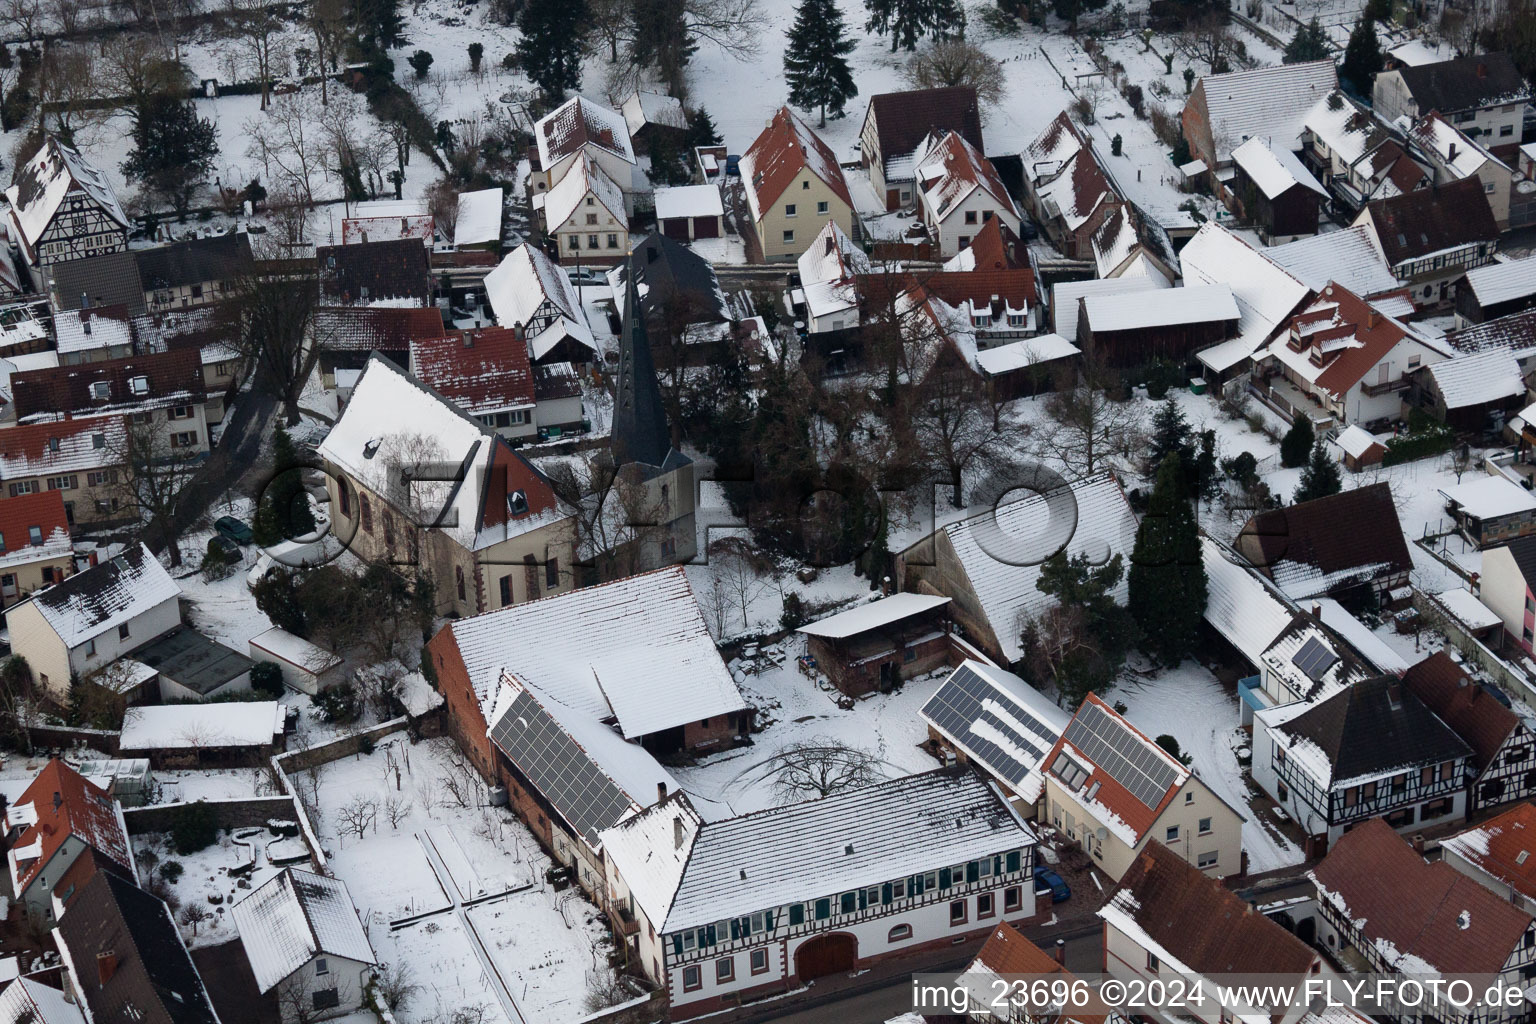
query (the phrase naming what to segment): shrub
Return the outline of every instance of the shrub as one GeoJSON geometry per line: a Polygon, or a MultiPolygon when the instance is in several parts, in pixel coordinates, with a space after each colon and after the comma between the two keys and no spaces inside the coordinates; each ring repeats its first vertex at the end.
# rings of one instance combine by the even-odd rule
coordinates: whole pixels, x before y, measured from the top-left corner
{"type": "Polygon", "coordinates": [[[484,45],[480,42],[476,41],[469,44],[467,50],[472,72],[478,74],[480,70],[484,52],[484,45]]]}
{"type": "Polygon", "coordinates": [[[211,807],[205,801],[199,801],[179,807],[173,816],[171,830],[172,846],[178,854],[187,855],[206,848],[216,840],[218,829],[215,817],[211,807]]]}
{"type": "Polygon", "coordinates": [[[164,862],[159,868],[159,874],[169,883],[173,884],[181,877],[184,872],[184,867],[180,862],[172,860],[164,862]]]}
{"type": "Polygon", "coordinates": [[[430,52],[423,50],[417,50],[407,59],[417,78],[426,78],[430,68],[434,61],[434,57],[430,52]]]}
{"type": "Polygon", "coordinates": [[[225,552],[211,540],[199,567],[205,581],[214,582],[226,579],[233,574],[234,568],[225,552]]]}
{"type": "Polygon", "coordinates": [[[1390,466],[1440,454],[1450,449],[1454,441],[1454,433],[1447,428],[1439,428],[1401,435],[1388,441],[1386,445],[1387,451],[1383,458],[1383,466],[1390,466]]]}
{"type": "Polygon", "coordinates": [[[323,721],[334,724],[345,724],[353,722],[360,716],[361,704],[356,691],[350,682],[322,691],[313,698],[314,709],[323,721]]]}
{"type": "Polygon", "coordinates": [[[1289,431],[1285,435],[1281,443],[1281,457],[1282,465],[1287,468],[1295,468],[1306,464],[1310,456],[1314,441],[1314,432],[1310,419],[1304,415],[1298,415],[1289,431]]]}
{"type": "Polygon", "coordinates": [[[284,685],[281,667],[277,663],[268,661],[259,661],[252,666],[251,673],[251,683],[253,688],[262,692],[275,696],[279,696],[283,693],[284,685]]]}
{"type": "Polygon", "coordinates": [[[788,631],[796,629],[806,621],[807,615],[803,599],[798,592],[791,591],[783,598],[783,607],[780,618],[780,628],[788,631]]]}

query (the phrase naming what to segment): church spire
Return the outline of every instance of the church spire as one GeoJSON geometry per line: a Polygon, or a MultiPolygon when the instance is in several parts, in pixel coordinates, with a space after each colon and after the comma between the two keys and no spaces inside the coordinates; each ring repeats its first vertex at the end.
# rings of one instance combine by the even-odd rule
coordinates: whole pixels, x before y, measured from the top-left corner
{"type": "Polygon", "coordinates": [[[620,342],[620,359],[611,437],[611,443],[615,464],[620,466],[635,463],[658,467],[664,464],[671,449],[670,431],[663,406],[645,323],[646,317],[638,296],[636,264],[639,254],[632,254],[625,272],[624,326],[620,342]]]}

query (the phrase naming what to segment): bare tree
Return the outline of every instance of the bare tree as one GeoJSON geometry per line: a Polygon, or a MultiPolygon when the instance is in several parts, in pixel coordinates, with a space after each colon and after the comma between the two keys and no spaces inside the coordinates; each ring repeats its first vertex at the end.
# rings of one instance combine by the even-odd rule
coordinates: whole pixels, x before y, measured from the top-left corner
{"type": "Polygon", "coordinates": [[[725,587],[717,576],[711,575],[705,585],[697,591],[697,597],[707,625],[715,641],[719,644],[725,637],[731,605],[731,599],[725,587]]]}
{"type": "Polygon", "coordinates": [[[781,748],[778,752],[744,771],[742,777],[752,776],[771,782],[781,803],[791,803],[810,798],[820,798],[841,791],[874,784],[883,778],[880,759],[872,752],[850,746],[832,737],[817,736],[781,748]]]}
{"type": "Polygon", "coordinates": [[[212,917],[212,912],[201,902],[190,903],[183,908],[180,915],[180,920],[183,925],[191,927],[193,936],[197,935],[198,925],[212,917]]]}
{"type": "Polygon", "coordinates": [[[408,819],[413,809],[413,804],[409,797],[397,792],[387,796],[384,802],[384,811],[392,829],[397,830],[402,822],[408,819]]]}
{"type": "Polygon", "coordinates": [[[358,795],[337,810],[338,830],[342,835],[353,834],[359,839],[363,838],[370,827],[376,828],[377,817],[379,808],[377,801],[362,795],[358,795]]]}
{"type": "Polygon", "coordinates": [[[659,493],[653,495],[649,486],[636,474],[616,465],[608,447],[586,449],[548,466],[547,474],[558,499],[574,514],[578,547],[598,564],[602,579],[630,576],[642,570],[647,550],[665,539],[668,516],[659,493]]]}
{"type": "Polygon", "coordinates": [[[287,73],[289,62],[287,46],[287,26],[280,16],[278,7],[265,0],[225,0],[222,25],[245,72],[256,77],[261,87],[260,109],[265,111],[270,104],[272,80],[287,73]]]}
{"type": "Polygon", "coordinates": [[[1104,388],[1118,386],[1113,372],[1091,360],[1079,377],[1065,376],[1045,404],[1048,420],[1037,430],[1035,450],[1039,456],[1058,459],[1074,475],[1088,475],[1106,467],[1130,468],[1138,456],[1143,430],[1142,416],[1134,403],[1113,400],[1104,388]]]}
{"type": "Polygon", "coordinates": [[[1465,472],[1471,467],[1473,460],[1473,454],[1468,442],[1462,442],[1451,451],[1451,467],[1459,484],[1465,472]]]}
{"type": "Polygon", "coordinates": [[[100,91],[97,81],[97,64],[94,47],[54,45],[45,48],[37,73],[39,124],[46,124],[46,116],[52,118],[54,131],[68,136],[88,123],[100,122],[106,114],[97,101],[100,91]]]}
{"type": "Polygon", "coordinates": [[[393,1012],[401,1011],[421,987],[414,981],[414,974],[409,964],[403,961],[398,961],[393,963],[384,963],[375,968],[374,975],[376,992],[387,1008],[393,1012]]]}
{"type": "Polygon", "coordinates": [[[425,194],[428,210],[432,216],[435,230],[442,232],[445,237],[451,238],[455,237],[459,192],[457,184],[445,176],[430,185],[425,194]]]}
{"type": "MultiPolygon", "coordinates": [[[[276,992],[281,1018],[284,1024],[314,1024],[330,1012],[316,1007],[316,995],[321,991],[319,979],[309,970],[302,970],[295,973],[277,986],[276,992]]],[[[352,995],[351,983],[333,973],[324,977],[335,982],[336,1004],[343,1005],[351,1001],[352,995]]]]}
{"type": "Polygon", "coordinates": [[[143,107],[151,98],[185,88],[187,84],[187,70],[164,45],[159,37],[151,34],[122,33],[110,37],[101,44],[101,56],[97,67],[104,82],[92,82],[93,88],[100,90],[103,84],[110,94],[120,99],[124,107],[131,110],[143,107]]]}
{"type": "Polygon", "coordinates": [[[919,451],[925,454],[933,470],[942,475],[951,488],[951,504],[957,508],[963,507],[963,477],[968,469],[1004,463],[1029,432],[1026,427],[1005,421],[989,403],[982,380],[951,348],[932,368],[918,389],[911,421],[919,451]]]}
{"type": "Polygon", "coordinates": [[[122,467],[117,484],[110,488],[122,507],[133,512],[136,530],[163,542],[173,568],[183,563],[178,544],[180,501],[203,459],[197,448],[173,444],[173,435],[165,424],[156,422],[152,413],[148,423],[129,423],[112,453],[111,463],[122,467]]]}
{"type": "Polygon", "coordinates": [[[30,757],[33,751],[31,727],[44,721],[47,713],[47,704],[43,694],[35,687],[30,670],[22,656],[13,656],[0,663],[0,735],[4,735],[18,749],[30,757]]]}
{"type": "Polygon", "coordinates": [[[767,590],[771,583],[765,578],[772,570],[772,565],[756,550],[749,538],[738,536],[726,536],[711,542],[708,549],[710,571],[740,612],[743,630],[750,631],[752,627],[750,608],[753,601],[767,590]]]}
{"type": "Polygon", "coordinates": [[[314,184],[326,174],[328,155],[332,152],[333,140],[325,126],[324,107],[311,92],[300,90],[290,94],[273,97],[261,107],[265,113],[252,118],[245,123],[244,130],[249,140],[247,157],[261,162],[265,176],[268,181],[302,199],[307,207],[314,207],[314,184]]]}
{"type": "Polygon", "coordinates": [[[339,71],[339,59],[344,50],[348,35],[348,5],[345,0],[311,0],[307,24],[315,43],[317,64],[321,87],[321,101],[323,105],[329,103],[329,78],[339,71]]]}
{"type": "Polygon", "coordinates": [[[1056,604],[1034,618],[1022,617],[1016,623],[1017,634],[1022,638],[1026,662],[1034,679],[1051,679],[1059,694],[1067,689],[1060,685],[1061,674],[1073,656],[1092,653],[1097,649],[1087,626],[1086,615],[1082,606],[1056,604]]]}
{"type": "Polygon", "coordinates": [[[20,42],[28,42],[38,39],[41,33],[41,22],[43,18],[43,9],[39,0],[4,0],[3,6],[0,6],[5,21],[11,24],[20,42]]]}
{"type": "Polygon", "coordinates": [[[329,323],[316,316],[320,287],[316,278],[297,278],[291,273],[253,268],[233,282],[228,301],[221,306],[227,334],[245,361],[254,368],[254,385],[282,403],[286,425],[295,427],[300,421],[299,399],[320,358],[332,343],[329,323]]]}
{"type": "Polygon", "coordinates": [[[958,37],[931,40],[909,59],[903,70],[903,78],[915,89],[961,86],[972,86],[982,102],[993,104],[1001,102],[1006,90],[1006,79],[1000,62],[974,42],[958,37]]]}
{"type": "Polygon", "coordinates": [[[417,799],[425,813],[431,818],[434,808],[442,805],[442,795],[437,786],[434,782],[423,782],[417,784],[415,788],[417,799]]]}
{"type": "Polygon", "coordinates": [[[1175,52],[1189,60],[1202,62],[1214,73],[1219,73],[1219,69],[1229,70],[1245,60],[1246,54],[1244,44],[1228,29],[1223,16],[1214,14],[1192,19],[1178,35],[1175,44],[1175,52]]]}

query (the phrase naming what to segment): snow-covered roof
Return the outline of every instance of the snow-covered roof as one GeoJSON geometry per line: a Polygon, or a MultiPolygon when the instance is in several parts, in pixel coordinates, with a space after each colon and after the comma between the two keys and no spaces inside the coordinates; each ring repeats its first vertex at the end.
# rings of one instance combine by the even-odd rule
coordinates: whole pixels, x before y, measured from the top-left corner
{"type": "Polygon", "coordinates": [[[1232,151],[1232,159],[1267,198],[1273,200],[1298,184],[1327,199],[1326,190],[1291,151],[1283,146],[1272,148],[1266,138],[1255,135],[1232,151]]]}
{"type": "Polygon", "coordinates": [[[1267,580],[1240,557],[1213,539],[1202,537],[1202,557],[1207,576],[1208,596],[1204,617],[1212,626],[1256,667],[1262,666],[1264,653],[1295,620],[1297,613],[1289,601],[1267,580]]]}
{"type": "Polygon", "coordinates": [[[987,374],[996,375],[1081,354],[1079,347],[1058,334],[1051,333],[1019,340],[978,352],[976,359],[977,365],[987,374]]]}
{"type": "Polygon", "coordinates": [[[786,106],[777,111],[765,129],[741,157],[739,167],[753,221],[761,220],[765,210],[773,206],[803,168],[822,181],[848,207],[853,205],[846,181],[833,151],[806,123],[786,106]]]}
{"type": "Polygon", "coordinates": [[[290,867],[273,877],[232,907],[230,912],[260,992],[266,993],[317,956],[334,956],[366,964],[376,963],[374,953],[343,881],[290,867]]]}
{"type": "Polygon", "coordinates": [[[106,348],[123,348],[130,351],[134,340],[129,316],[123,306],[107,309],[66,309],[54,314],[56,348],[59,353],[74,353],[106,348]]]}
{"type": "Polygon", "coordinates": [[[848,610],[815,621],[799,627],[798,632],[830,639],[844,639],[866,631],[893,624],[903,619],[947,605],[951,599],[943,596],[912,593],[899,593],[860,605],[848,610]]]}
{"type": "MultiPolygon", "coordinates": [[[[946,535],[1008,661],[1017,661],[1022,655],[1019,624],[1054,605],[1054,598],[1036,588],[1043,562],[1058,550],[1103,562],[1116,553],[1130,555],[1138,525],[1123,492],[1111,474],[1102,473],[1005,504],[992,511],[945,526],[941,532],[946,535]]],[[[1126,585],[1123,580],[1113,596],[1123,601],[1126,585]]]]}
{"type": "Polygon", "coordinates": [[[655,211],[658,221],[677,218],[720,217],[724,212],[720,187],[716,184],[691,185],[657,188],[654,193],[655,211]]]}
{"type": "Polygon", "coordinates": [[[1439,492],[1449,501],[1456,504],[1466,514],[1481,521],[1536,510],[1536,495],[1502,476],[1481,476],[1475,479],[1451,486],[1439,488],[1439,492]]]}
{"type": "Polygon", "coordinates": [[[525,242],[513,250],[484,279],[486,296],[500,326],[526,328],[547,302],[555,316],[554,323],[528,339],[532,358],[539,359],[545,353],[540,350],[540,339],[551,338],[543,350],[568,334],[595,351],[597,346],[578,295],[565,272],[542,252],[525,242]]]}
{"type": "Polygon", "coordinates": [[[653,731],[741,710],[746,704],[716,649],[682,567],[672,567],[460,620],[450,624],[472,686],[483,702],[493,696],[503,668],[513,671],[522,681],[597,721],[617,715],[626,735],[645,735],[637,727],[653,731]]]}
{"type": "Polygon", "coordinates": [[[138,545],[109,560],[68,578],[64,582],[36,593],[30,600],[66,646],[73,648],[167,601],[175,601],[182,590],[145,546],[138,545]]]}
{"type": "Polygon", "coordinates": [[[1484,164],[1498,161],[1492,154],[1437,113],[1432,113],[1413,124],[1409,136],[1434,158],[1454,180],[1476,175],[1484,164]]]}
{"type": "Polygon", "coordinates": [[[130,223],[105,175],[88,162],[77,149],[49,134],[40,149],[16,175],[16,181],[6,191],[15,221],[22,233],[27,248],[34,247],[59,210],[70,191],[79,189],[106,214],[125,229],[130,223]]]}
{"type": "Polygon", "coordinates": [[[223,702],[194,704],[135,706],[125,712],[118,748],[125,751],[143,751],[232,747],[262,747],[270,745],[284,731],[285,711],[283,705],[275,701],[258,702],[223,702]]]}
{"type": "Polygon", "coordinates": [[[1383,442],[1356,424],[1350,424],[1340,432],[1335,442],[1346,455],[1354,458],[1358,458],[1367,453],[1372,447],[1383,446],[1383,442]]]}
{"type": "Polygon", "coordinates": [[[1320,100],[1337,88],[1338,82],[1334,60],[1328,60],[1278,65],[1203,77],[1199,86],[1204,95],[1208,121],[1217,161],[1225,164],[1234,149],[1253,136],[1267,136],[1278,149],[1298,149],[1304,119],[1320,100]]]}
{"type": "Polygon", "coordinates": [[[1090,328],[1095,332],[1142,329],[1182,324],[1240,320],[1240,313],[1231,290],[1225,283],[1155,290],[1142,293],[1088,296],[1084,301],[1084,310],[1090,328]]]}
{"type": "Polygon", "coordinates": [[[964,753],[969,760],[1002,781],[1028,803],[1039,799],[1043,787],[1041,762],[1063,733],[1071,716],[1054,701],[1016,675],[980,660],[968,659],[956,668],[919,712],[922,719],[964,753]]]}
{"type": "Polygon", "coordinates": [[[858,306],[858,297],[854,281],[856,275],[870,273],[871,266],[868,256],[847,236],[833,219],[829,220],[798,259],[797,264],[807,307],[811,316],[820,317],[858,306]]]}
{"type": "Polygon", "coordinates": [[[1430,364],[1428,369],[1449,410],[1485,404],[1525,395],[1526,389],[1520,366],[1513,354],[1508,349],[1491,349],[1464,355],[1430,364]]]}
{"type": "Polygon", "coordinates": [[[1308,286],[1264,257],[1261,253],[1220,225],[1207,222],[1180,252],[1179,257],[1186,286],[1224,284],[1229,287],[1240,314],[1236,337],[1196,354],[1199,361],[1219,372],[1231,368],[1257,351],[1290,315],[1308,294],[1308,286]]]}
{"type": "Polygon", "coordinates": [[[547,169],[586,146],[610,153],[632,164],[636,162],[629,131],[622,115],[580,96],[572,98],[534,124],[534,133],[542,168],[547,169]]]}
{"type": "Polygon", "coordinates": [[[1002,211],[1017,217],[1018,210],[991,162],[957,132],[951,130],[923,153],[914,170],[914,176],[924,203],[937,221],[945,220],[972,192],[980,189],[988,194],[1002,211]]]}
{"type": "Polygon", "coordinates": [[[1478,630],[1498,625],[1502,621],[1498,615],[1465,588],[1458,587],[1443,591],[1433,595],[1433,599],[1456,619],[1471,630],[1478,630]]]}
{"type": "Polygon", "coordinates": [[[1031,847],[1036,838],[990,785],[968,771],[944,769],[891,780],[805,802],[700,825],[664,924],[656,924],[658,932],[671,933],[797,902],[831,896],[922,872],[1031,847]]]}
{"type": "Polygon", "coordinates": [[[1078,337],[1079,300],[1088,297],[1149,291],[1155,289],[1172,287],[1162,276],[1130,276],[1107,279],[1056,283],[1052,289],[1052,309],[1055,333],[1069,341],[1076,341],[1078,337]]]}
{"type": "Polygon", "coordinates": [[[627,223],[622,190],[596,162],[583,153],[545,195],[544,215],[548,231],[552,234],[567,223],[579,208],[584,208],[583,201],[590,193],[620,224],[627,223]]]}
{"type": "Polygon", "coordinates": [[[283,629],[275,626],[249,639],[252,660],[258,660],[261,652],[268,653],[289,663],[316,674],[322,673],[342,663],[342,659],[337,655],[283,629]]]}
{"type": "Polygon", "coordinates": [[[1381,672],[1402,673],[1409,668],[1408,662],[1356,617],[1332,598],[1320,597],[1312,601],[1320,610],[1322,623],[1340,636],[1381,672]]]}
{"type": "Polygon", "coordinates": [[[80,1006],[65,997],[62,991],[25,976],[12,981],[0,995],[0,1024],[87,1024],[80,1006]]]}
{"type": "Polygon", "coordinates": [[[1443,62],[1455,56],[1447,43],[1444,47],[1433,45],[1422,39],[1415,38],[1394,46],[1386,51],[1389,57],[1407,66],[1416,66],[1443,62]]]}
{"type": "Polygon", "coordinates": [[[605,855],[652,926],[659,928],[666,920],[703,820],[684,794],[677,795],[627,819],[600,834],[605,855]]]}
{"type": "Polygon", "coordinates": [[[1527,258],[1491,263],[1468,271],[1466,276],[1467,282],[1480,306],[1486,308],[1500,303],[1528,298],[1536,293],[1536,256],[1527,258]]]}
{"type": "Polygon", "coordinates": [[[680,99],[660,93],[637,90],[622,102],[622,112],[626,126],[631,136],[636,135],[646,125],[657,125],[686,131],[688,125],[686,112],[680,99]]]}
{"type": "Polygon", "coordinates": [[[1372,242],[1368,231],[1363,225],[1338,231],[1327,232],[1261,250],[1262,255],[1314,291],[1320,291],[1331,281],[1338,282],[1356,294],[1368,298],[1392,292],[1402,287],[1372,242]]]}
{"type": "Polygon", "coordinates": [[[1346,685],[1367,677],[1371,672],[1338,638],[1319,623],[1309,618],[1297,618],[1263,654],[1259,665],[1285,688],[1302,699],[1289,714],[1295,714],[1307,706],[1304,701],[1321,698],[1330,695],[1346,685]],[[1303,650],[1323,652],[1319,664],[1327,666],[1319,671],[1308,658],[1297,659],[1303,650]],[[1314,667],[1310,673],[1303,668],[1303,664],[1314,667]]]}
{"type": "Polygon", "coordinates": [[[454,243],[460,246],[500,242],[501,234],[504,192],[501,187],[485,189],[461,193],[458,198],[454,232],[454,243]]]}

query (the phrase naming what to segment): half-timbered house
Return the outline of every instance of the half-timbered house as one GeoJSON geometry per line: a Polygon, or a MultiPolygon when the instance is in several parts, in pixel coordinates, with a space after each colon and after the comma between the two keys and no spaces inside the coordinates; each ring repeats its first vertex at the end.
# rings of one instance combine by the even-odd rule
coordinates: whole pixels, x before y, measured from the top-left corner
{"type": "Polygon", "coordinates": [[[1536,796],[1536,734],[1529,724],[1474,679],[1444,649],[1412,666],[1403,676],[1404,685],[1458,734],[1472,750],[1472,769],[1468,802],[1468,814],[1480,809],[1536,796]]]}
{"type": "Polygon", "coordinates": [[[35,272],[37,286],[41,287],[40,267],[126,250],[130,222],[105,175],[85,160],[76,148],[50,135],[36,154],[19,170],[15,182],[7,190],[12,228],[26,262],[35,272]]]}

